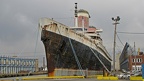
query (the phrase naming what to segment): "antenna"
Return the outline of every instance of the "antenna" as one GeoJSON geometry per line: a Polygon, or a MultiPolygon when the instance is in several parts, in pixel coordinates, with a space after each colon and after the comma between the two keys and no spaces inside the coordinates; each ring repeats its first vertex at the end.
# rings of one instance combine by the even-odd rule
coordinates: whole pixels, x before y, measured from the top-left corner
{"type": "Polygon", "coordinates": [[[135,73],[136,71],[136,66],[137,68],[136,61],[137,61],[136,58],[136,52],[135,47],[136,49],[135,45],[135,41],[134,44],[134,53],[135,59],[134,57],[135,61],[135,73]]]}

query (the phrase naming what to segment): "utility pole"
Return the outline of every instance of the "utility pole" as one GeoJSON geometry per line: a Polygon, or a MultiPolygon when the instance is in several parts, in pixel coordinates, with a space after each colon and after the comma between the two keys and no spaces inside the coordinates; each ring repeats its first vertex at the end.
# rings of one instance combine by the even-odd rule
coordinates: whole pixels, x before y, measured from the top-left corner
{"type": "Polygon", "coordinates": [[[135,45],[135,41],[134,44],[134,53],[135,59],[134,57],[135,61],[135,73],[136,71],[136,67],[137,69],[136,64],[137,60],[136,57],[137,53],[136,55],[136,51],[135,47],[136,49],[135,45]]]}
{"type": "Polygon", "coordinates": [[[113,18],[112,16],[112,20],[115,22],[113,24],[115,28],[114,31],[114,41],[113,54],[113,66],[114,76],[115,74],[115,52],[116,40],[116,28],[118,23],[119,25],[119,22],[117,22],[121,19],[120,18],[118,15],[117,18],[113,18]]]}
{"type": "Polygon", "coordinates": [[[46,67],[45,66],[45,57],[43,57],[43,69],[44,71],[46,67]]]}

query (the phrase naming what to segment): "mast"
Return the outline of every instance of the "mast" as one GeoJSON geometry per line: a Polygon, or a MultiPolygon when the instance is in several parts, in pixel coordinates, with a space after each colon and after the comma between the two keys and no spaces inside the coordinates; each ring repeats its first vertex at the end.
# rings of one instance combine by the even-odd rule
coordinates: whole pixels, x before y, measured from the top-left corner
{"type": "Polygon", "coordinates": [[[78,17],[77,13],[78,13],[77,7],[77,3],[75,3],[75,27],[78,27],[78,21],[77,23],[78,19],[77,17],[78,17]]]}

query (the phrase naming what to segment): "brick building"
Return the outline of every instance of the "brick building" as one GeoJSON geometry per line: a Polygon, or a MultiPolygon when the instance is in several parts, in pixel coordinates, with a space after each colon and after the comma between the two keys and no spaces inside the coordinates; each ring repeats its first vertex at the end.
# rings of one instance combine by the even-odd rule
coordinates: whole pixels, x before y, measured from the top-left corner
{"type": "Polygon", "coordinates": [[[133,70],[137,71],[141,71],[141,65],[144,64],[144,53],[142,52],[138,52],[136,53],[132,47],[127,43],[126,43],[121,54],[119,59],[120,63],[120,68],[121,70],[124,69],[128,71],[133,71],[133,70]]]}
{"type": "Polygon", "coordinates": [[[141,71],[141,65],[144,64],[144,55],[142,51],[139,55],[130,55],[129,58],[129,70],[132,70],[141,71]]]}

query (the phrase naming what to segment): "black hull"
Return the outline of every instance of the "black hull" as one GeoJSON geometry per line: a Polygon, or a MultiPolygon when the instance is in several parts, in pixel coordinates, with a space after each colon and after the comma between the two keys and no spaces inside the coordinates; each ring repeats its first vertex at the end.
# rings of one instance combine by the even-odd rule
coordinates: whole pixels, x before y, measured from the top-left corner
{"type": "MultiPolygon", "coordinates": [[[[54,69],[57,68],[64,68],[75,69],[79,69],[78,65],[74,56],[74,54],[72,50],[72,47],[73,45],[74,50],[77,56],[79,61],[82,68],[82,69],[95,70],[103,70],[104,68],[102,64],[100,62],[96,57],[92,51],[91,51],[89,47],[84,44],[81,43],[72,39],[69,40],[69,38],[52,32],[46,30],[42,30],[41,37],[42,42],[44,43],[46,55],[47,60],[48,72],[49,73],[54,72],[54,69]],[[71,44],[70,44],[70,40],[71,42],[71,44]],[[71,47],[71,45],[72,44],[72,45],[71,47]]],[[[109,70],[111,70],[111,62],[109,61],[99,53],[98,54],[97,50],[93,49],[94,51],[104,64],[108,69],[109,70]]]]}

